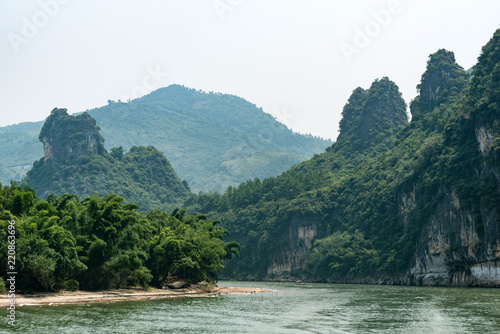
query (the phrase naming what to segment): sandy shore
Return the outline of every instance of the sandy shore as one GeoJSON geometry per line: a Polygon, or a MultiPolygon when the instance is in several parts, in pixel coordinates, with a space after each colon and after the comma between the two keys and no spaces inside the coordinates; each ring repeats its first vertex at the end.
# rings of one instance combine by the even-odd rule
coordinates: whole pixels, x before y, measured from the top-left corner
{"type": "MultiPolygon", "coordinates": [[[[218,296],[220,291],[220,295],[235,294],[250,294],[255,293],[270,292],[271,290],[255,288],[241,288],[217,286],[209,289],[203,286],[195,285],[188,288],[176,290],[150,288],[149,290],[125,289],[101,291],[92,292],[82,291],[73,292],[67,291],[40,293],[29,295],[16,295],[16,306],[37,306],[48,305],[75,304],[104,303],[129,301],[163,299],[179,297],[214,297],[214,293],[218,296]]],[[[0,307],[4,307],[10,305],[10,299],[4,294],[0,296],[0,307]]]]}

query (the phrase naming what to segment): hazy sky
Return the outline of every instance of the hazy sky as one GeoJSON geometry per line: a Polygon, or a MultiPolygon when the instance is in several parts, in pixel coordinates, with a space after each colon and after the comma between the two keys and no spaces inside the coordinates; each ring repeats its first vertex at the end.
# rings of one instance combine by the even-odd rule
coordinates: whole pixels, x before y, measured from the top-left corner
{"type": "Polygon", "coordinates": [[[408,104],[416,94],[416,87],[425,68],[428,55],[443,47],[454,52],[459,64],[468,69],[475,63],[482,47],[500,26],[500,0],[446,0],[442,1],[418,0],[384,1],[372,0],[345,1],[323,0],[134,0],[1,0],[0,5],[0,126],[27,121],[44,120],[54,107],[66,107],[71,113],[106,105],[108,100],[126,99],[140,96],[162,86],[175,83],[198,89],[238,95],[259,106],[296,131],[336,139],[342,109],[352,90],[359,86],[367,88],[374,79],[387,76],[399,86],[408,104]]]}

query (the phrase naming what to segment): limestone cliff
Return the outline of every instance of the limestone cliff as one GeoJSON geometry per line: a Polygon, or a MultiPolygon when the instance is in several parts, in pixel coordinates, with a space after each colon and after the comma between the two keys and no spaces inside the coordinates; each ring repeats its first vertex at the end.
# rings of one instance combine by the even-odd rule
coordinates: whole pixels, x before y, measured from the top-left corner
{"type": "MultiPolygon", "coordinates": [[[[411,104],[412,122],[397,137],[391,149],[382,153],[374,160],[367,162],[350,176],[323,189],[301,195],[311,203],[322,202],[321,217],[313,221],[292,215],[289,220],[287,234],[282,236],[284,243],[269,255],[266,279],[304,278],[319,281],[350,283],[403,284],[412,285],[500,287],[500,133],[498,104],[500,91],[500,30],[484,49],[470,81],[466,72],[456,63],[452,52],[441,50],[430,56],[426,71],[419,86],[420,94],[411,104]],[[327,227],[343,233],[361,235],[360,243],[356,246],[348,240],[328,238],[327,227]],[[338,249],[332,241],[345,242],[345,249],[338,249]],[[351,268],[341,271],[347,262],[351,268]]],[[[371,142],[382,128],[364,126],[367,119],[376,125],[376,117],[369,117],[364,106],[367,92],[357,88],[343,112],[342,130],[337,147],[349,147],[355,152],[363,150],[366,134],[360,135],[357,129],[362,128],[372,135],[371,142]]],[[[374,115],[384,115],[376,107],[379,103],[371,106],[374,115]]],[[[389,91],[381,89],[382,95],[390,95],[389,91]]]]}
{"type": "Polygon", "coordinates": [[[313,245],[313,241],[317,238],[321,228],[317,219],[312,216],[307,218],[292,218],[287,232],[287,237],[284,247],[271,254],[269,261],[270,264],[267,268],[267,273],[265,279],[284,280],[292,279],[294,273],[301,270],[304,267],[307,256],[313,245]]]}
{"type": "MultiPolygon", "coordinates": [[[[481,124],[474,128],[476,143],[476,154],[480,157],[477,165],[472,166],[473,172],[469,181],[479,187],[479,193],[462,193],[462,198],[458,195],[456,190],[452,187],[441,189],[443,197],[422,230],[421,234],[417,241],[416,252],[410,274],[415,283],[421,285],[485,286],[500,287],[500,219],[498,201],[500,194],[499,166],[495,163],[495,159],[488,159],[493,145],[493,139],[499,137],[491,127],[481,124]],[[460,203],[467,202],[466,206],[460,203]]],[[[401,207],[402,214],[408,212],[408,208],[401,207]]],[[[403,195],[401,203],[407,195],[403,195]]]]}
{"type": "Polygon", "coordinates": [[[487,211],[484,207],[480,211],[480,219],[487,233],[482,236],[478,233],[474,214],[469,210],[465,210],[460,207],[460,200],[452,189],[448,189],[443,192],[446,194],[434,213],[424,227],[418,239],[414,259],[414,263],[410,271],[409,275],[414,284],[420,285],[465,286],[500,286],[500,233],[498,212],[494,210],[487,211]]]}
{"type": "Polygon", "coordinates": [[[44,161],[64,161],[84,155],[95,154],[102,154],[104,151],[104,139],[99,132],[100,128],[96,126],[96,121],[87,112],[77,116],[69,116],[66,109],[54,108],[43,126],[38,139],[43,143],[45,156],[44,161]]]}
{"type": "Polygon", "coordinates": [[[132,147],[128,153],[124,153],[122,147],[112,148],[110,154],[103,147],[104,139],[99,132],[100,128],[96,124],[96,120],[86,113],[76,116],[68,115],[66,109],[59,109],[55,108],[47,119],[38,137],[43,144],[45,153],[44,157],[36,162],[23,181],[33,188],[40,198],[46,199],[52,194],[59,195],[70,193],[82,198],[97,194],[102,195],[113,193],[123,197],[128,201],[138,204],[141,209],[168,208],[171,204],[180,202],[190,191],[186,181],[182,182],[176,174],[166,157],[154,147],[132,147]]]}
{"type": "Polygon", "coordinates": [[[453,98],[460,96],[467,84],[468,74],[455,61],[455,57],[453,52],[442,49],[429,56],[426,70],[421,79],[421,83],[417,87],[420,94],[414,99],[410,105],[410,111],[414,120],[417,120],[421,115],[432,112],[435,107],[443,103],[448,103],[453,98]]]}

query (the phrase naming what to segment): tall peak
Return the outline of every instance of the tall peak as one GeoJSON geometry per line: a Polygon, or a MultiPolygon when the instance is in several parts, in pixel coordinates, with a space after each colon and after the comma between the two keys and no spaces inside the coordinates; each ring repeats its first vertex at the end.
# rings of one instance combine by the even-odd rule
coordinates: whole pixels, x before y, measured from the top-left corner
{"type": "Polygon", "coordinates": [[[456,63],[454,53],[445,49],[441,49],[430,55],[427,64],[426,70],[421,77],[421,81],[417,88],[419,92],[419,96],[411,103],[410,108],[412,116],[417,117],[425,113],[431,112],[437,106],[448,101],[451,98],[461,95],[466,87],[468,79],[468,75],[464,69],[456,63]]]}
{"type": "Polygon", "coordinates": [[[406,104],[402,97],[397,85],[385,76],[384,78],[374,81],[368,90],[358,88],[354,90],[343,110],[342,115],[343,117],[340,123],[340,132],[336,144],[334,144],[336,150],[343,149],[347,149],[357,151],[366,151],[382,144],[385,148],[393,136],[398,132],[407,124],[408,120],[406,112],[406,104]]]}
{"type": "Polygon", "coordinates": [[[51,161],[66,160],[69,158],[96,153],[100,154],[104,152],[104,139],[99,132],[100,128],[96,125],[96,121],[86,112],[77,116],[68,115],[67,110],[56,108],[52,110],[50,117],[46,119],[39,136],[39,140],[43,143],[45,155],[45,161],[51,161]]]}
{"type": "Polygon", "coordinates": [[[472,76],[470,88],[468,92],[467,103],[468,109],[472,111],[473,116],[482,122],[486,121],[490,123],[496,122],[500,116],[500,29],[497,29],[490,41],[482,48],[482,52],[472,72],[472,76]]]}

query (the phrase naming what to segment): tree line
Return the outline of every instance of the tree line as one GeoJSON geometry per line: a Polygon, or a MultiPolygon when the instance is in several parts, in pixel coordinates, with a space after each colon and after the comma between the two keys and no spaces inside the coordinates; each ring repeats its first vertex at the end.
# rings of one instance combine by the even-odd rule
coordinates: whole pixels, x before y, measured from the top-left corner
{"type": "Polygon", "coordinates": [[[45,200],[37,198],[33,189],[26,185],[22,187],[12,181],[10,186],[5,185],[0,188],[0,261],[0,277],[5,279],[7,274],[8,238],[8,222],[14,220],[16,225],[15,243],[16,247],[15,265],[17,272],[16,289],[21,292],[52,291],[60,289],[78,289],[91,290],[139,286],[146,287],[150,286],[161,287],[169,281],[175,279],[183,279],[192,283],[203,281],[212,282],[217,280],[217,273],[224,267],[224,261],[238,254],[239,246],[236,242],[223,242],[224,236],[230,233],[220,226],[219,222],[204,215],[187,215],[185,210],[176,209],[169,213],[157,209],[139,213],[137,204],[126,202],[124,198],[113,194],[87,197],[81,200],[75,194],[51,195],[45,200]]]}

